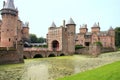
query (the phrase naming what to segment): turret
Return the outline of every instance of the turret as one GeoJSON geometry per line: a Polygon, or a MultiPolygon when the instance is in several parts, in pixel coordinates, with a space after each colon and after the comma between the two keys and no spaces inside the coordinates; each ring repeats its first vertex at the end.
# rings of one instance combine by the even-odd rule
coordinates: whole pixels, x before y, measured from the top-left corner
{"type": "Polygon", "coordinates": [[[4,1],[3,4],[3,9],[1,11],[1,15],[8,14],[10,14],[16,16],[18,14],[17,7],[15,10],[14,1],[15,0],[7,0],[7,2],[4,1]]]}
{"type": "Polygon", "coordinates": [[[100,31],[99,21],[97,25],[95,22],[92,28],[92,33],[99,33],[100,31]]]}
{"type": "Polygon", "coordinates": [[[56,28],[56,25],[53,21],[51,25],[49,28],[49,29],[56,28]]]}
{"type": "Polygon", "coordinates": [[[76,29],[75,31],[76,27],[76,25],[71,17],[66,25],[67,29],[68,41],[68,53],[69,53],[73,54],[75,51],[75,37],[76,31],[75,33],[76,29]]]}
{"type": "Polygon", "coordinates": [[[23,40],[28,41],[29,41],[29,23],[27,21],[24,25],[23,23],[22,32],[22,36],[23,40]]]}
{"type": "Polygon", "coordinates": [[[109,35],[114,37],[115,36],[115,32],[113,28],[111,27],[113,26],[111,26],[108,31],[109,35]]]}
{"type": "Polygon", "coordinates": [[[18,12],[14,5],[14,1],[12,0],[8,0],[5,2],[3,2],[3,8],[1,10],[2,19],[1,34],[1,47],[14,47],[14,46],[17,41],[17,24],[18,16],[18,12]]]}
{"type": "Polygon", "coordinates": [[[84,25],[80,26],[80,33],[86,34],[84,33],[88,32],[87,24],[82,24],[84,25]]]}

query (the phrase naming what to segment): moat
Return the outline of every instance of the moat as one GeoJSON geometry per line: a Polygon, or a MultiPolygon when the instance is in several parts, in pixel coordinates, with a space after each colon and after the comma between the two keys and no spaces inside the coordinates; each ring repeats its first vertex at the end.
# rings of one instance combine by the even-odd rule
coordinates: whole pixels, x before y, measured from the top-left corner
{"type": "Polygon", "coordinates": [[[54,80],[58,78],[70,75],[75,74],[79,72],[94,68],[105,64],[110,63],[115,61],[120,60],[120,52],[110,52],[112,53],[102,54],[98,57],[97,58],[93,58],[89,56],[78,55],[70,56],[56,57],[50,58],[46,58],[30,59],[26,59],[24,64],[20,64],[6,65],[0,65],[0,80],[54,80]]]}

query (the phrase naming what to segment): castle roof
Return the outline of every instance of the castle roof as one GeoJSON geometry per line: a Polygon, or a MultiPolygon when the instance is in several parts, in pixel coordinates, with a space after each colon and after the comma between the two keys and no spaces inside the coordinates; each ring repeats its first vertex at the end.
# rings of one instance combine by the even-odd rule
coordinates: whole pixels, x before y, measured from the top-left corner
{"type": "Polygon", "coordinates": [[[93,26],[94,27],[98,27],[98,24],[97,26],[96,21],[93,26]]]}
{"type": "Polygon", "coordinates": [[[6,0],[8,1],[4,2],[4,7],[3,8],[11,9],[15,10],[14,1],[15,0],[6,0]]]}
{"type": "Polygon", "coordinates": [[[55,23],[53,22],[50,27],[56,27],[55,23]]]}
{"type": "Polygon", "coordinates": [[[87,28],[87,24],[82,24],[84,25],[80,26],[80,28],[87,28]]]}
{"type": "Polygon", "coordinates": [[[112,26],[108,29],[110,30],[114,30],[112,27],[112,26]]]}
{"type": "Polygon", "coordinates": [[[70,25],[69,24],[75,25],[75,24],[72,18],[70,18],[67,23],[66,25],[70,25]]]}

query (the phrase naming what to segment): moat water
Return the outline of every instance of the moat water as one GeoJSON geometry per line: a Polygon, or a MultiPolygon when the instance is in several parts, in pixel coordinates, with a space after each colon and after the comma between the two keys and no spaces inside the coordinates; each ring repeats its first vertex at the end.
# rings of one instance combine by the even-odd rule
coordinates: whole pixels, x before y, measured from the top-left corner
{"type": "Polygon", "coordinates": [[[88,56],[77,55],[71,56],[58,57],[50,58],[46,58],[30,59],[26,59],[24,64],[20,64],[4,65],[0,65],[0,80],[54,80],[58,78],[74,74],[90,69],[100,66],[105,64],[110,63],[114,61],[120,60],[120,53],[115,53],[117,54],[111,53],[107,54],[100,55],[100,56],[96,58],[92,58],[88,56]]]}

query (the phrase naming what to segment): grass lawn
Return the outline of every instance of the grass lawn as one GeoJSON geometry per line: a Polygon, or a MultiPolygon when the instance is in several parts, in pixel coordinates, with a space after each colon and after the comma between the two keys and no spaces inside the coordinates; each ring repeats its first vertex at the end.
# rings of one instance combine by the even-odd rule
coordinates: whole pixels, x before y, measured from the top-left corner
{"type": "Polygon", "coordinates": [[[118,61],[111,64],[108,64],[104,66],[94,69],[83,72],[82,72],[78,74],[73,75],[64,77],[65,78],[56,79],[59,80],[120,80],[120,61],[118,61]]]}

